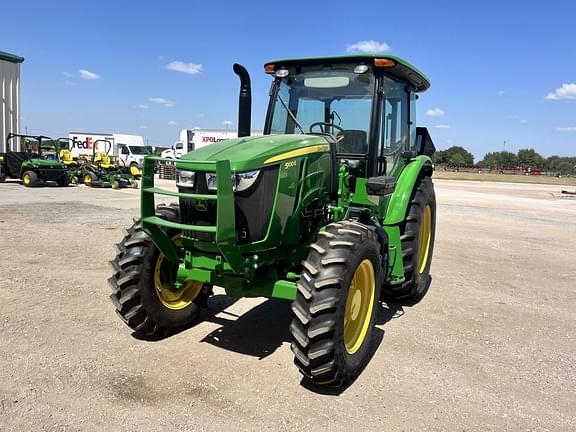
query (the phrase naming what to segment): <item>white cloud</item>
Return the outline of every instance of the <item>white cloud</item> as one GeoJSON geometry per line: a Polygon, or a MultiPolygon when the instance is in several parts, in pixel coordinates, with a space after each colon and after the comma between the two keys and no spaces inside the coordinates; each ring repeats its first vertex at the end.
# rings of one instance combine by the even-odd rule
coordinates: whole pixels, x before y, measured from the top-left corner
{"type": "Polygon", "coordinates": [[[346,51],[351,53],[360,52],[384,52],[390,50],[390,46],[384,42],[380,42],[372,40],[362,41],[347,45],[346,51]]]}
{"type": "Polygon", "coordinates": [[[149,106],[144,104],[140,104],[139,103],[138,108],[144,109],[148,109],[149,107],[149,106]]]}
{"type": "Polygon", "coordinates": [[[172,121],[168,121],[168,125],[175,125],[179,124],[177,122],[170,120],[172,121]]]}
{"type": "Polygon", "coordinates": [[[444,124],[438,124],[440,125],[436,125],[435,128],[444,129],[450,129],[451,127],[450,125],[444,124]]]}
{"type": "Polygon", "coordinates": [[[68,72],[62,72],[63,75],[69,78],[72,78],[73,76],[74,75],[68,72]]]}
{"type": "Polygon", "coordinates": [[[170,70],[184,73],[192,75],[200,74],[203,68],[202,64],[187,63],[180,61],[173,61],[165,66],[166,69],[170,70]]]}
{"type": "Polygon", "coordinates": [[[146,129],[149,127],[145,125],[140,125],[139,128],[142,129],[146,129]]]}
{"type": "Polygon", "coordinates": [[[155,104],[162,105],[166,107],[173,107],[175,104],[175,102],[171,101],[171,100],[160,97],[153,97],[148,99],[151,102],[155,104]]]}
{"type": "Polygon", "coordinates": [[[545,99],[551,100],[572,99],[576,99],[576,83],[572,83],[568,84],[564,83],[561,87],[552,92],[545,96],[545,99]]]}
{"type": "Polygon", "coordinates": [[[435,108],[427,110],[425,114],[428,116],[435,117],[440,117],[445,115],[445,111],[442,110],[438,108],[435,108]]]}
{"type": "Polygon", "coordinates": [[[576,126],[574,127],[558,127],[557,130],[561,132],[576,132],[576,126]]]}
{"type": "Polygon", "coordinates": [[[528,122],[528,121],[524,119],[521,119],[519,122],[523,124],[529,123],[528,122]]]}
{"type": "Polygon", "coordinates": [[[69,86],[77,86],[77,83],[71,81],[65,80],[64,83],[69,86]]]}
{"type": "Polygon", "coordinates": [[[101,76],[97,74],[87,70],[81,69],[79,72],[81,78],[87,80],[97,80],[101,78],[101,76]]]}
{"type": "Polygon", "coordinates": [[[229,126],[233,125],[233,122],[229,120],[225,120],[227,121],[223,121],[223,123],[225,126],[229,126]]]}

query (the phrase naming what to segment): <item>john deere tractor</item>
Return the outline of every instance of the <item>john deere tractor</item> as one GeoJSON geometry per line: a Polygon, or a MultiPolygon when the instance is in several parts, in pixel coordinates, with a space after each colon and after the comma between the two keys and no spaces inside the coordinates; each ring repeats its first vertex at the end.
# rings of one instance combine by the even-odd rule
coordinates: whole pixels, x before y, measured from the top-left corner
{"type": "Polygon", "coordinates": [[[157,337],[188,326],[196,320],[214,285],[223,287],[229,296],[278,298],[292,301],[291,345],[297,367],[306,379],[319,385],[342,386],[354,379],[369,357],[371,336],[381,300],[412,306],[421,300],[429,289],[435,230],[436,208],[430,155],[436,150],[426,129],[415,125],[415,103],[418,93],[430,87],[427,78],[413,66],[398,58],[382,54],[277,60],[265,64],[265,72],[273,78],[263,136],[250,136],[251,95],[249,74],[237,63],[233,69],[240,78],[239,138],[213,144],[189,153],[177,162],[176,192],[154,186],[154,165],[163,161],[158,157],[145,158],[141,194],[141,214],[118,245],[118,254],[112,262],[111,298],[121,319],[136,332],[157,337]],[[155,207],[157,195],[174,197],[179,203],[155,207]]]}

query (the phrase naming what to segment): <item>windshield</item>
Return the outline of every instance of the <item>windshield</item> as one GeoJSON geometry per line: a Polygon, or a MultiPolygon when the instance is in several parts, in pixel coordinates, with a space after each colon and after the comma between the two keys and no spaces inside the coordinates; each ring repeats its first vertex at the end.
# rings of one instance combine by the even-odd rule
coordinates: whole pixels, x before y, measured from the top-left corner
{"type": "Polygon", "coordinates": [[[300,133],[326,133],[332,135],[338,142],[338,153],[365,154],[368,150],[368,141],[374,86],[374,76],[370,70],[360,73],[354,73],[355,64],[314,66],[291,68],[288,76],[277,81],[278,89],[272,112],[271,134],[300,133]]]}
{"type": "Polygon", "coordinates": [[[151,152],[147,147],[139,146],[129,146],[131,153],[135,155],[149,155],[152,153],[151,152]]]}

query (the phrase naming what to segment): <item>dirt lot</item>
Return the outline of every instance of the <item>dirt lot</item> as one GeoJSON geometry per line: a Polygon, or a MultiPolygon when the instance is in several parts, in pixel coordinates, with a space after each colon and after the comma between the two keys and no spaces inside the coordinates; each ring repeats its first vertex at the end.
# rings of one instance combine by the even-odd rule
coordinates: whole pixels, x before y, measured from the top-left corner
{"type": "Polygon", "coordinates": [[[251,299],[232,300],[217,291],[201,324],[167,339],[153,342],[136,339],[114,313],[106,280],[110,273],[108,265],[122,231],[138,211],[138,191],[93,190],[81,187],[24,189],[16,183],[0,184],[0,431],[202,431],[242,430],[455,431],[487,430],[576,431],[576,199],[560,198],[556,186],[437,180],[438,215],[437,240],[432,270],[434,277],[431,291],[419,305],[405,309],[382,306],[373,358],[361,376],[344,392],[323,394],[302,385],[289,348],[288,324],[291,318],[289,303],[251,299]]]}

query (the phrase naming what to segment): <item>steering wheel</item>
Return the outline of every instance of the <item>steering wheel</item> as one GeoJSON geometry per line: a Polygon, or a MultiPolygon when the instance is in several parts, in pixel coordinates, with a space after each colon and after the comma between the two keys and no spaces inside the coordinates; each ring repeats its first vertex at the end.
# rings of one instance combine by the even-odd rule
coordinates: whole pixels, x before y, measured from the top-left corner
{"type": "Polygon", "coordinates": [[[336,129],[343,134],[344,134],[344,129],[341,127],[332,123],[324,122],[315,122],[310,125],[309,129],[310,133],[314,133],[313,128],[317,126],[321,128],[321,133],[329,133],[326,131],[330,129],[328,128],[336,129]]]}

